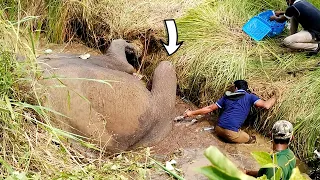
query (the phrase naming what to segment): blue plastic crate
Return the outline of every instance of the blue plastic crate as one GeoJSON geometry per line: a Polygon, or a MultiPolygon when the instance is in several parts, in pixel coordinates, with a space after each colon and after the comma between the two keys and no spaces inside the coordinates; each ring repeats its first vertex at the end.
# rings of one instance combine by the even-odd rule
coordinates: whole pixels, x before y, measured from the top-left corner
{"type": "Polygon", "coordinates": [[[282,33],[284,29],[285,25],[285,21],[284,23],[279,23],[275,21],[271,21],[269,20],[270,16],[274,15],[273,11],[272,10],[268,10],[266,11],[261,13],[251,19],[244,25],[243,30],[251,37],[255,40],[258,41],[262,40],[265,36],[273,37],[282,33]]]}
{"type": "Polygon", "coordinates": [[[255,17],[252,17],[243,27],[243,31],[247,33],[250,37],[257,41],[258,41],[262,40],[265,36],[271,32],[272,30],[268,25],[259,18],[255,17]]]}
{"type": "Polygon", "coordinates": [[[273,37],[282,33],[285,27],[286,22],[282,23],[280,23],[276,21],[270,21],[269,18],[274,15],[274,12],[272,10],[268,10],[266,11],[261,13],[256,16],[265,22],[265,23],[269,25],[270,28],[271,26],[272,31],[266,36],[273,37]]]}

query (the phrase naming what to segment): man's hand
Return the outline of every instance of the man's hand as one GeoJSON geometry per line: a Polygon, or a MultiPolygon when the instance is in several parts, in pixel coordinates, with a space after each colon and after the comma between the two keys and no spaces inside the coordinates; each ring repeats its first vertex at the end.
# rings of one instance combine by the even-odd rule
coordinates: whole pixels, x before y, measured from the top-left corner
{"type": "Polygon", "coordinates": [[[275,21],[274,20],[280,23],[283,23],[289,19],[285,18],[287,17],[283,15],[276,16],[274,15],[275,16],[270,16],[269,20],[271,21],[275,21]]]}
{"type": "Polygon", "coordinates": [[[184,112],[183,116],[186,117],[192,117],[193,115],[191,110],[189,109],[188,109],[184,112]]]}
{"type": "Polygon", "coordinates": [[[282,15],[286,12],[282,11],[275,11],[275,15],[278,16],[282,15]]]}
{"type": "Polygon", "coordinates": [[[218,109],[219,108],[216,104],[212,104],[212,105],[207,106],[203,108],[193,111],[192,111],[188,109],[185,111],[184,116],[185,117],[190,117],[199,115],[203,115],[209,113],[218,109]]]}
{"type": "Polygon", "coordinates": [[[272,21],[276,20],[277,16],[272,16],[268,19],[271,21],[272,21]]]}

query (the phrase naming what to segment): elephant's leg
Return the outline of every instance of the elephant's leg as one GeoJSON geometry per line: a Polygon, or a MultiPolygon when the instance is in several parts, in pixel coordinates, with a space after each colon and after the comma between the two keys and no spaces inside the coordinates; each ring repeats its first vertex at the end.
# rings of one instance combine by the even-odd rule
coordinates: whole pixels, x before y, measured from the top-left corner
{"type": "Polygon", "coordinates": [[[153,126],[147,135],[137,144],[144,145],[149,145],[149,143],[155,143],[165,137],[172,129],[172,124],[174,117],[175,104],[176,94],[176,86],[177,82],[175,70],[172,64],[168,61],[162,61],[155,70],[153,77],[153,81],[152,88],[151,92],[153,100],[153,112],[154,122],[153,126]]]}

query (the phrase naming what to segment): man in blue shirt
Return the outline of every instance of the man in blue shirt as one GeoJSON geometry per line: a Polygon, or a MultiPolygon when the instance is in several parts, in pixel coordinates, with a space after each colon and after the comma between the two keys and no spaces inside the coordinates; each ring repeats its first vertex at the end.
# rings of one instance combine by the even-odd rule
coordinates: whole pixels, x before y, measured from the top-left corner
{"type": "Polygon", "coordinates": [[[291,35],[284,39],[284,44],[288,47],[292,49],[301,49],[309,51],[308,56],[316,55],[320,50],[320,43],[319,45],[320,37],[320,10],[310,3],[305,0],[286,0],[289,7],[283,12],[279,11],[275,13],[275,16],[271,16],[269,20],[274,20],[281,23],[286,21],[289,19],[291,20],[291,24],[290,31],[291,35]],[[299,22],[302,26],[303,30],[297,33],[298,26],[299,22]]]}
{"type": "Polygon", "coordinates": [[[246,132],[240,130],[249,113],[252,106],[254,105],[257,107],[268,109],[272,107],[277,99],[273,97],[266,101],[262,100],[254,94],[248,93],[248,85],[246,81],[242,80],[238,80],[234,82],[235,90],[237,90],[233,93],[227,91],[225,95],[214,104],[208,106],[198,110],[193,111],[187,110],[184,115],[186,117],[191,117],[197,115],[203,115],[221,108],[222,112],[220,116],[219,115],[218,123],[215,130],[218,136],[222,138],[228,142],[241,143],[255,143],[255,137],[253,136],[250,137],[246,132]]]}

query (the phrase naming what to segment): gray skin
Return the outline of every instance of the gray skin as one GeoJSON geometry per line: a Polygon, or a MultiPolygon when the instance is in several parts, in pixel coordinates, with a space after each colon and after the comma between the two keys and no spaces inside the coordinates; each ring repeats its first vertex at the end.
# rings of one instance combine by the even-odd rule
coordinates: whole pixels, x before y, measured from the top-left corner
{"type": "Polygon", "coordinates": [[[131,74],[136,70],[127,62],[126,55],[136,53],[132,45],[123,40],[114,40],[105,55],[91,57],[87,60],[83,60],[78,57],[80,55],[59,54],[40,57],[38,60],[44,72],[44,79],[40,82],[45,87],[45,106],[65,115],[65,117],[55,114],[55,124],[64,130],[90,138],[91,141],[108,150],[114,152],[128,149],[132,147],[143,146],[148,146],[161,140],[172,128],[173,113],[175,108],[176,76],[174,68],[170,62],[166,61],[162,61],[155,70],[153,77],[152,91],[147,90],[144,83],[131,74]],[[110,85],[106,83],[98,82],[95,79],[108,81],[110,85]]]}

